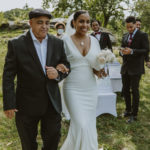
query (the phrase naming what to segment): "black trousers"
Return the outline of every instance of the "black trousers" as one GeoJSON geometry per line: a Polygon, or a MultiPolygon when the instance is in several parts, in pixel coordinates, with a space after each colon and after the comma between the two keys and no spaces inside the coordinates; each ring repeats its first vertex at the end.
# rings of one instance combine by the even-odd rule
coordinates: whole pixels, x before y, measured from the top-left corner
{"type": "Polygon", "coordinates": [[[125,99],[126,107],[126,111],[128,112],[132,112],[130,113],[134,116],[137,116],[138,112],[139,102],[140,95],[139,97],[139,84],[141,77],[141,75],[128,75],[127,73],[122,75],[123,91],[123,95],[125,99]],[[131,98],[132,96],[132,100],[131,98]]]}
{"type": "Polygon", "coordinates": [[[60,114],[57,113],[53,107],[52,104],[49,104],[47,111],[44,115],[40,116],[33,117],[22,114],[16,113],[16,124],[17,128],[21,141],[22,146],[22,150],[36,150],[38,149],[38,145],[36,141],[36,139],[38,132],[38,125],[40,121],[41,125],[40,123],[41,130],[40,128],[41,137],[43,142],[43,146],[42,150],[57,150],[60,137],[61,119],[61,118],[60,114]]]}

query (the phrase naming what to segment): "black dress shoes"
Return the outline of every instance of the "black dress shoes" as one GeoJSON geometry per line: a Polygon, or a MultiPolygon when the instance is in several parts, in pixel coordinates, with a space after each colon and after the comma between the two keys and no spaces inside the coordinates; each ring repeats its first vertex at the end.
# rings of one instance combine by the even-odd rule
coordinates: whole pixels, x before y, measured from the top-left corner
{"type": "Polygon", "coordinates": [[[137,116],[130,116],[128,120],[127,119],[127,123],[132,123],[136,121],[137,121],[137,116]]]}

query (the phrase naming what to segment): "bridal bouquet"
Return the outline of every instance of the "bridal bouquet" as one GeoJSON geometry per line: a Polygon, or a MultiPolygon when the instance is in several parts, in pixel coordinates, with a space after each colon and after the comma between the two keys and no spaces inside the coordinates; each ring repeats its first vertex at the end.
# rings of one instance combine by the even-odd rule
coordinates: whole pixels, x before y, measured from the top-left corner
{"type": "Polygon", "coordinates": [[[102,50],[101,51],[97,57],[99,63],[103,65],[105,65],[107,63],[111,63],[115,61],[115,55],[110,51],[112,50],[106,49],[102,50]]]}
{"type": "Polygon", "coordinates": [[[115,55],[110,51],[112,50],[106,49],[102,50],[101,51],[97,57],[98,61],[99,64],[104,66],[103,69],[105,73],[104,72],[104,77],[106,77],[109,73],[109,72],[108,68],[107,63],[111,63],[115,61],[116,60],[115,55]]]}

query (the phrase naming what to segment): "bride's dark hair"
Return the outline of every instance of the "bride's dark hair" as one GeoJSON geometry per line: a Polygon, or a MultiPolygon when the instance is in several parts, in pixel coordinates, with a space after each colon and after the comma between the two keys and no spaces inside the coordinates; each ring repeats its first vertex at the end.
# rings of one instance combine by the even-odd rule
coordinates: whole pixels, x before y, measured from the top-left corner
{"type": "Polygon", "coordinates": [[[71,22],[71,27],[74,28],[73,24],[73,20],[76,21],[79,16],[83,14],[87,14],[86,13],[88,14],[88,11],[84,10],[79,10],[75,12],[73,16],[73,18],[71,22]]]}

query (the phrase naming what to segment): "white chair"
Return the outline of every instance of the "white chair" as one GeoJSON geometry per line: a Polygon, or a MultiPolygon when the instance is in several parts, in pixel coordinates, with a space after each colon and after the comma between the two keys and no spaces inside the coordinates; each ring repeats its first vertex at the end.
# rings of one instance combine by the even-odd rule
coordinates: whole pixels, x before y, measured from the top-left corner
{"type": "Polygon", "coordinates": [[[116,106],[116,95],[117,94],[113,93],[110,79],[111,78],[107,77],[103,79],[99,79],[97,80],[98,92],[98,99],[96,112],[96,116],[98,116],[102,114],[107,113],[114,115],[116,117],[117,117],[116,106]]]}
{"type": "Polygon", "coordinates": [[[121,68],[121,66],[119,62],[114,62],[116,63],[108,64],[109,72],[110,79],[112,87],[112,91],[115,92],[121,92],[122,90],[122,80],[120,72],[121,68]]]}
{"type": "Polygon", "coordinates": [[[116,94],[114,93],[106,93],[108,94],[104,93],[102,93],[98,95],[98,99],[96,116],[98,116],[102,114],[108,113],[113,115],[113,116],[117,117],[116,106],[116,94]]]}

